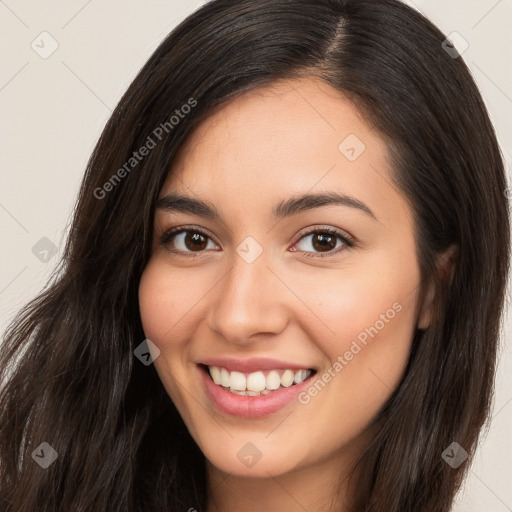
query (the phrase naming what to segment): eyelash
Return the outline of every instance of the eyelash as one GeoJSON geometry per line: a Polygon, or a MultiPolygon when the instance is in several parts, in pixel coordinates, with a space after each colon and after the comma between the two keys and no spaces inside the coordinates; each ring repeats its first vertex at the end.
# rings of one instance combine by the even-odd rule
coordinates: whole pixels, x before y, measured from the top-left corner
{"type": "MultiPolygon", "coordinates": [[[[332,227],[327,226],[300,233],[299,238],[294,245],[298,243],[304,238],[313,234],[329,234],[337,237],[342,241],[344,245],[334,250],[323,253],[314,253],[306,251],[292,251],[295,252],[303,252],[306,257],[315,258],[319,258],[330,257],[344,250],[349,249],[355,246],[355,240],[348,234],[332,227]]],[[[160,238],[160,245],[167,246],[173,237],[184,232],[195,233],[199,234],[208,239],[213,239],[205,231],[194,226],[182,226],[167,230],[160,238]]],[[[193,252],[189,252],[175,249],[168,249],[172,252],[187,257],[196,257],[199,255],[193,252]]],[[[204,250],[198,252],[204,252],[204,250]]]]}

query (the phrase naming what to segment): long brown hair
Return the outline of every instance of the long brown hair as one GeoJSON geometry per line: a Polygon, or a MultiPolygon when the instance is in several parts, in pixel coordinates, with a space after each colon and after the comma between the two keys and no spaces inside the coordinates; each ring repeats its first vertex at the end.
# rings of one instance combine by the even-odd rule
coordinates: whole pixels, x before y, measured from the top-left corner
{"type": "Polygon", "coordinates": [[[144,339],[138,306],[138,283],[150,254],[153,217],[158,194],[180,145],[212,108],[244,92],[283,78],[318,75],[348,96],[389,143],[397,183],[412,206],[422,283],[435,283],[436,321],[425,331],[417,330],[403,381],[375,419],[376,434],[359,460],[360,475],[351,508],[354,512],[447,512],[468,467],[468,461],[455,470],[442,459],[442,452],[455,441],[472,457],[481,429],[489,415],[509,258],[509,218],[503,163],[491,122],[479,93],[462,58],[444,51],[445,36],[422,15],[396,0],[212,0],[177,26],[155,51],[122,98],[108,122],[89,161],[81,187],[62,261],[43,292],[21,310],[6,332],[0,352],[0,487],[6,512],[108,511],[147,512],[206,510],[207,492],[204,458],[165,391],[153,366],[145,366],[134,358],[134,350],[144,339]],[[437,277],[435,256],[452,244],[459,248],[452,283],[437,277]],[[47,442],[58,458],[44,470],[31,455],[47,442]],[[131,161],[138,149],[149,145],[148,136],[156,143],[144,156],[131,161]],[[179,120],[170,121],[178,108],[179,120]]]}

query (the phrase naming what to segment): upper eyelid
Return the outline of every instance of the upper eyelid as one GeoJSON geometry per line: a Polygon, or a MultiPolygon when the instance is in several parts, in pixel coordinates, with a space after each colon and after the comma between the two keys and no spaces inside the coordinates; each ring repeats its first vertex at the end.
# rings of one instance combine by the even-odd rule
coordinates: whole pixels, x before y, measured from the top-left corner
{"type": "Polygon", "coordinates": [[[339,228],[335,228],[331,226],[323,225],[316,225],[311,227],[305,228],[299,231],[297,235],[299,241],[302,237],[311,235],[317,232],[322,232],[323,230],[345,239],[350,242],[356,244],[356,238],[345,230],[339,228]]]}

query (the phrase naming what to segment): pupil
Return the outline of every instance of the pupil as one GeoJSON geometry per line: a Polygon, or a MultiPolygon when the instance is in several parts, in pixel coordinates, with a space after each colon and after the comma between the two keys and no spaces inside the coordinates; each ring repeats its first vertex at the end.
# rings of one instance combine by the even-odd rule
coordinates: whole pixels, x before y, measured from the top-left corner
{"type": "Polygon", "coordinates": [[[188,249],[193,250],[201,250],[205,248],[207,244],[206,242],[206,238],[202,235],[199,233],[193,233],[190,237],[188,233],[185,239],[185,243],[188,249]],[[189,244],[189,242],[191,238],[193,242],[189,244]],[[200,245],[197,244],[200,243],[200,245]]]}
{"type": "Polygon", "coordinates": [[[317,234],[313,240],[313,245],[315,249],[333,249],[336,244],[335,237],[329,234],[317,234]]]}

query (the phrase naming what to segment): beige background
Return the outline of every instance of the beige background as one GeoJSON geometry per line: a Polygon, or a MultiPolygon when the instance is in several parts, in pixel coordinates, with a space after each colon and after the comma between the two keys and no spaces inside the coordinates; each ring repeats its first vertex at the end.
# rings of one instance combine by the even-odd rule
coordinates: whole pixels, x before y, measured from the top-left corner
{"type": "MultiPolygon", "coordinates": [[[[61,254],[70,215],[87,159],[112,109],[136,73],[162,39],[180,20],[204,3],[200,0],[50,0],[43,2],[32,0],[0,0],[0,158],[0,224],[2,247],[0,255],[0,333],[20,306],[41,289],[61,254]],[[56,246],[56,254],[46,253],[47,262],[42,261],[48,241],[39,242],[45,236],[56,246]],[[57,50],[45,60],[31,47],[32,41],[39,53],[50,50],[52,44],[58,44],[57,50]],[[31,250],[37,243],[41,244],[38,258],[31,250]],[[39,36],[45,30],[51,36],[39,36]]],[[[463,57],[469,65],[486,101],[507,161],[509,174],[512,151],[512,30],[512,0],[416,0],[407,2],[422,11],[447,34],[456,31],[470,44],[463,57]]],[[[463,492],[459,496],[455,512],[512,512],[512,406],[511,303],[510,290],[503,332],[504,342],[497,380],[494,414],[490,429],[478,453],[463,492]]]]}

